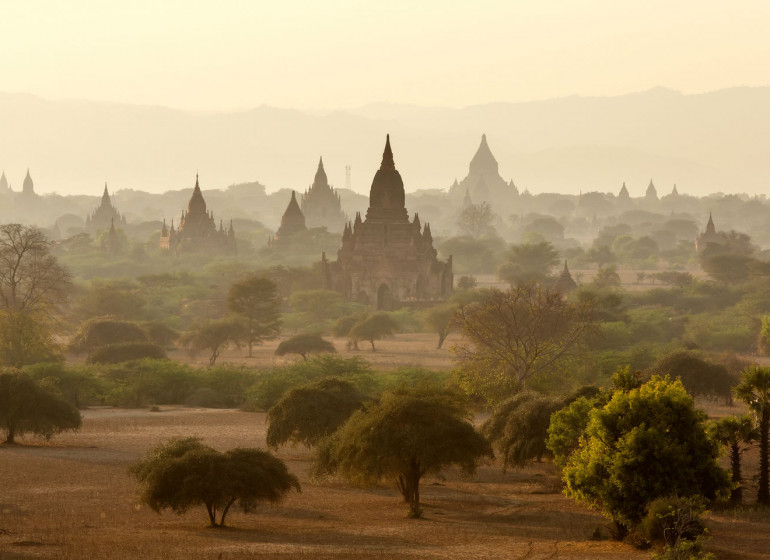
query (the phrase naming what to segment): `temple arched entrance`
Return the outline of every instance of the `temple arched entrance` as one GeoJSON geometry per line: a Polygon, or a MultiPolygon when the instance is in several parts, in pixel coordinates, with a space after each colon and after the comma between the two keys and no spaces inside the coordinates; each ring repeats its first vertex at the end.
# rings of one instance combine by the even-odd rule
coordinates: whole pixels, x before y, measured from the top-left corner
{"type": "Polygon", "coordinates": [[[391,289],[386,284],[382,284],[379,288],[377,294],[377,310],[391,310],[393,301],[391,289]]]}

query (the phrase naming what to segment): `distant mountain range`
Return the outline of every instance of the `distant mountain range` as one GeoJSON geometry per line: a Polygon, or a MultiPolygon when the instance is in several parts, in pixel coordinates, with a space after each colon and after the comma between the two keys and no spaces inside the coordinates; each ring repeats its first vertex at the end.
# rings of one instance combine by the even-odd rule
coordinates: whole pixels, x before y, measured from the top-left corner
{"type": "Polygon", "coordinates": [[[624,180],[633,196],[641,196],[651,178],[663,195],[676,183],[681,193],[700,195],[717,191],[767,193],[770,188],[770,88],[737,88],[691,96],[661,88],[622,96],[598,98],[572,97],[525,103],[494,103],[455,109],[377,103],[353,110],[316,114],[264,106],[248,111],[203,114],[157,107],[68,100],[50,101],[26,94],[0,93],[0,168],[17,191],[29,166],[38,193],[100,194],[106,180],[111,190],[134,189],[156,192],[192,187],[198,171],[204,189],[258,181],[270,192],[287,187],[303,191],[312,181],[319,155],[323,155],[330,181],[337,187],[345,187],[345,165],[351,165],[353,190],[365,195],[380,161],[386,133],[390,132],[397,166],[408,190],[443,189],[467,174],[468,164],[484,131],[504,177],[533,192],[617,192],[624,180]]]}

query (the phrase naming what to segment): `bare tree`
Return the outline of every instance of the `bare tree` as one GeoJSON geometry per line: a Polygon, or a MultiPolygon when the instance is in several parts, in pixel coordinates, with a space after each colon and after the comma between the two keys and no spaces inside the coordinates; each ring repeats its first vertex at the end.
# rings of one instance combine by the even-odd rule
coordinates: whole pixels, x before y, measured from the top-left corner
{"type": "Polygon", "coordinates": [[[533,376],[540,374],[553,374],[569,359],[574,358],[587,340],[596,330],[592,302],[569,303],[557,292],[532,283],[505,291],[491,290],[482,302],[460,306],[454,319],[463,333],[464,342],[454,348],[460,367],[461,377],[467,389],[496,401],[504,399],[533,376]]]}
{"type": "Polygon", "coordinates": [[[462,211],[459,217],[458,224],[461,229],[473,237],[477,238],[493,230],[492,223],[494,219],[494,215],[489,204],[485,202],[478,204],[471,204],[462,211]]]}
{"type": "Polygon", "coordinates": [[[71,275],[50,253],[50,243],[39,229],[18,224],[0,225],[0,360],[7,365],[20,366],[37,361],[50,359],[56,349],[51,332],[52,321],[60,306],[66,302],[71,285],[71,275]]]}

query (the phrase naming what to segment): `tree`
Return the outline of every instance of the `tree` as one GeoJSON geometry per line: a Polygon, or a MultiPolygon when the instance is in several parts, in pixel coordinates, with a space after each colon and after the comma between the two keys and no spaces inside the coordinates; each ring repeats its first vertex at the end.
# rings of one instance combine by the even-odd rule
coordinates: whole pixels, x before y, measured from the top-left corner
{"type": "Polygon", "coordinates": [[[158,345],[148,342],[122,342],[124,343],[107,344],[96,348],[89,353],[86,359],[86,363],[91,364],[114,364],[137,360],[148,359],[163,360],[168,358],[164,349],[158,345]]]}
{"type": "Polygon", "coordinates": [[[731,475],[733,487],[730,497],[731,502],[740,504],[742,500],[741,456],[743,451],[742,445],[747,444],[757,439],[758,434],[753,420],[748,414],[740,417],[732,416],[723,418],[709,426],[712,439],[728,447],[730,457],[731,475]]]}
{"type": "Polygon", "coordinates": [[[438,334],[439,338],[437,348],[441,349],[446,338],[450,333],[454,327],[453,319],[457,306],[445,304],[443,305],[437,305],[429,309],[424,313],[423,318],[425,326],[438,334]]]}
{"type": "Polygon", "coordinates": [[[267,419],[269,424],[267,435],[267,444],[274,449],[290,441],[293,445],[302,444],[310,448],[317,445],[322,439],[329,436],[348,420],[352,413],[362,408],[365,398],[352,384],[338,378],[327,378],[290,390],[273,406],[268,411],[267,419]]]}
{"type": "Polygon", "coordinates": [[[356,346],[359,341],[369,341],[372,348],[372,352],[376,350],[374,342],[388,336],[390,336],[399,330],[398,325],[392,317],[385,312],[379,312],[371,315],[360,321],[352,326],[349,333],[349,337],[355,342],[356,346]]]}
{"type": "Polygon", "coordinates": [[[760,459],[757,501],[762,504],[770,504],[770,465],[768,461],[770,426],[770,367],[749,366],[742,373],[742,378],[739,384],[733,389],[737,398],[748,404],[751,411],[757,417],[758,421],[760,459]]]}
{"type": "Polygon", "coordinates": [[[432,384],[421,384],[413,387],[401,387],[383,394],[381,401],[353,414],[344,426],[316,450],[316,471],[320,473],[338,472],[350,480],[367,484],[373,484],[385,478],[394,480],[404,500],[408,505],[410,517],[421,517],[419,486],[422,477],[428,474],[438,474],[443,468],[455,464],[468,474],[474,473],[478,459],[492,454],[488,442],[475,431],[470,421],[466,403],[459,394],[432,384]]]}
{"type": "Polygon", "coordinates": [[[245,513],[252,512],[259,501],[278,502],[291,490],[301,491],[298,479],[289,472],[285,464],[266,451],[252,448],[238,448],[222,453],[202,444],[198,438],[173,439],[157,447],[130,467],[129,474],[144,486],[142,500],[158,513],[167,507],[180,514],[186,512],[190,507],[202,504],[206,507],[211,527],[223,527],[230,508],[237,502],[245,513]]]}
{"type": "Polygon", "coordinates": [[[335,319],[340,316],[345,314],[351,305],[345,302],[339,292],[321,289],[319,290],[309,290],[292,293],[290,300],[290,304],[293,311],[304,314],[309,318],[311,323],[318,323],[327,319],[335,319]]]}
{"type": "Polygon", "coordinates": [[[621,286],[621,281],[616,269],[614,266],[608,266],[606,267],[600,267],[597,272],[592,281],[593,285],[598,288],[613,288],[621,286]]]}
{"type": "Polygon", "coordinates": [[[288,354],[300,354],[304,360],[308,360],[308,355],[312,353],[337,353],[334,345],[317,334],[300,334],[283,341],[278,346],[274,355],[281,356],[288,354]]]}
{"type": "Polygon", "coordinates": [[[479,204],[472,204],[463,209],[459,217],[458,222],[459,228],[474,238],[478,238],[485,234],[494,232],[493,223],[495,216],[490,206],[486,201],[479,204]]]}
{"type": "Polygon", "coordinates": [[[551,415],[563,406],[563,399],[542,396],[529,392],[522,392],[496,407],[491,417],[483,425],[482,432],[503,457],[503,468],[524,466],[530,460],[540,461],[547,452],[546,441],[551,415]]]}
{"type": "Polygon", "coordinates": [[[198,325],[191,330],[184,333],[180,338],[180,344],[188,349],[193,356],[201,351],[207,350],[211,352],[209,359],[210,366],[214,365],[223,347],[232,344],[239,349],[249,335],[247,326],[241,318],[233,317],[227,317],[222,319],[206,321],[198,325]]]}
{"type": "Polygon", "coordinates": [[[134,282],[125,280],[93,280],[87,290],[77,303],[77,311],[78,315],[85,318],[102,317],[109,316],[118,319],[130,320],[139,319],[142,315],[147,302],[142,287],[134,282]]]}
{"type": "Polygon", "coordinates": [[[71,276],[50,253],[50,243],[39,229],[18,224],[7,224],[0,227],[0,327],[0,358],[4,363],[18,367],[51,355],[55,346],[51,332],[51,323],[59,307],[66,302],[71,286],[71,276]]]}
{"type": "Polygon", "coordinates": [[[111,317],[95,317],[81,323],[78,330],[72,338],[69,345],[70,349],[77,354],[84,352],[92,352],[98,347],[110,344],[137,342],[148,342],[147,332],[136,323],[111,317]]]}
{"type": "Polygon", "coordinates": [[[651,368],[651,372],[662,376],[669,375],[673,378],[680,378],[686,390],[695,397],[700,396],[719,396],[731,401],[731,390],[736,380],[729,372],[726,365],[709,362],[693,351],[679,351],[664,356],[651,368]]]}
{"type": "Polygon", "coordinates": [[[616,255],[611,250],[608,245],[594,245],[586,253],[586,258],[588,262],[594,262],[600,268],[616,261],[616,255]]]}
{"type": "Polygon", "coordinates": [[[463,341],[454,348],[459,365],[460,380],[468,391],[487,397],[491,402],[500,401],[536,375],[553,375],[568,360],[576,357],[584,344],[595,331],[591,301],[574,303],[567,302],[559,293],[532,283],[505,291],[489,290],[481,303],[460,306],[455,318],[464,336],[463,341]]]}
{"type": "Polygon", "coordinates": [[[706,415],[694,407],[692,397],[686,393],[681,382],[655,376],[649,382],[629,391],[616,391],[606,406],[590,410],[588,425],[578,448],[568,459],[564,470],[565,494],[598,509],[614,522],[620,537],[641,522],[650,503],[657,498],[673,495],[684,497],[701,495],[712,501],[726,492],[730,485],[727,475],[717,464],[718,446],[706,433],[706,415]]]}
{"type": "Polygon", "coordinates": [[[256,276],[250,276],[232,285],[227,296],[227,306],[230,311],[241,316],[245,319],[247,334],[245,338],[248,348],[248,355],[251,359],[253,345],[265,340],[273,338],[280,332],[280,301],[275,283],[270,280],[256,276]]]}
{"type": "Polygon", "coordinates": [[[468,290],[476,288],[477,284],[477,281],[475,277],[471,275],[464,275],[459,277],[456,283],[457,289],[462,290],[468,290]]]}
{"type": "Polygon", "coordinates": [[[507,259],[498,269],[498,276],[512,285],[521,285],[531,282],[545,282],[549,277],[551,270],[559,261],[559,254],[552,244],[546,241],[542,241],[538,243],[527,243],[511,246],[507,259]]]}
{"type": "Polygon", "coordinates": [[[0,422],[6,434],[5,442],[11,444],[15,443],[15,437],[29,433],[49,439],[54,435],[64,431],[79,429],[82,421],[79,412],[70,404],[40,387],[28,376],[16,370],[5,370],[0,375],[0,422]]]}

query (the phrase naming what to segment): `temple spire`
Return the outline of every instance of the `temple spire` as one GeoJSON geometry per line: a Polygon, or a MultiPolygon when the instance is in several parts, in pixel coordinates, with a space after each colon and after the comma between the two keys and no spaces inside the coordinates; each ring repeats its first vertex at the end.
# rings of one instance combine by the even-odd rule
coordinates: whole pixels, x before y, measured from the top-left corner
{"type": "Polygon", "coordinates": [[[709,234],[715,234],[716,232],[715,227],[712,216],[712,214],[710,211],[709,216],[709,217],[706,228],[706,233],[709,234]]]}
{"type": "Polygon", "coordinates": [[[381,165],[381,169],[387,167],[395,168],[395,165],[392,150],[390,144],[389,137],[389,133],[386,136],[386,145],[383,153],[383,157],[381,165]]]}

